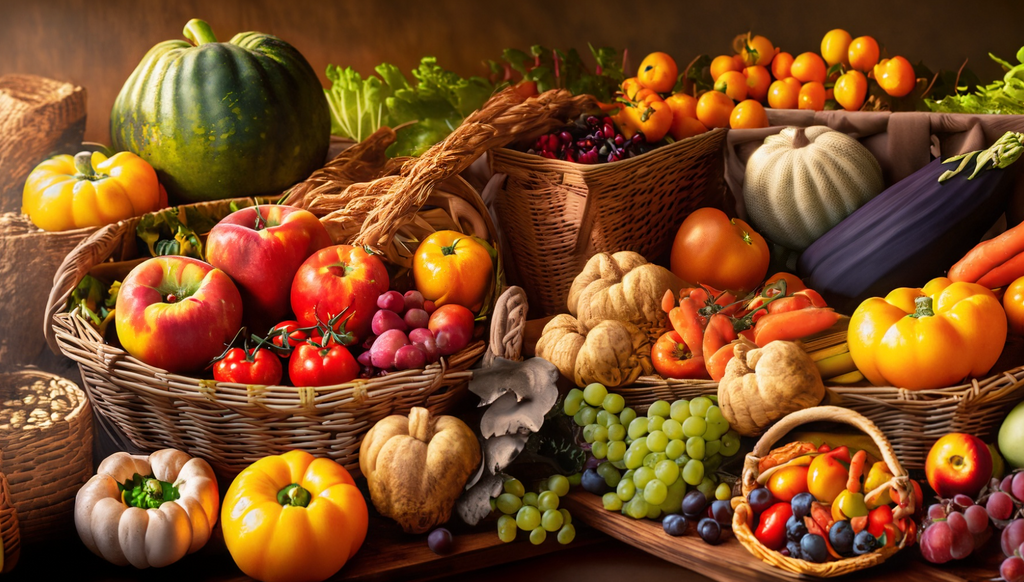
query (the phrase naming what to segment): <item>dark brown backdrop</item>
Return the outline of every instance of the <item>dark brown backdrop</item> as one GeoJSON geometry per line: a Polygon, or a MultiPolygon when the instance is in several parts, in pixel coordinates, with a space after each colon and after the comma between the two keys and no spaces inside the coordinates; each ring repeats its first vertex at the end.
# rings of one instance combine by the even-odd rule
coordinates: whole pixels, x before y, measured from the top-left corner
{"type": "Polygon", "coordinates": [[[728,52],[733,35],[750,30],[764,34],[791,54],[818,49],[823,33],[842,26],[855,36],[869,33],[891,52],[936,68],[957,69],[966,57],[970,68],[986,81],[1000,71],[985,55],[989,51],[1010,60],[1024,41],[1024,0],[907,0],[731,1],[670,1],[633,2],[621,0],[557,1],[360,0],[338,1],[288,0],[61,0],[0,0],[0,73],[33,73],[80,84],[88,89],[89,120],[86,139],[108,142],[108,114],[117,92],[147,50],[159,41],[180,37],[183,26],[192,16],[206,19],[225,42],[238,31],[256,30],[274,34],[295,45],[322,76],[327,63],[350,65],[365,74],[382,61],[393,62],[407,72],[422,55],[436,55],[441,65],[465,75],[485,73],[482,60],[499,56],[505,46],[527,47],[531,44],[586,49],[586,43],[629,48],[634,67],[647,52],[661,50],[671,53],[682,66],[698,53],[718,54],[728,52]]]}

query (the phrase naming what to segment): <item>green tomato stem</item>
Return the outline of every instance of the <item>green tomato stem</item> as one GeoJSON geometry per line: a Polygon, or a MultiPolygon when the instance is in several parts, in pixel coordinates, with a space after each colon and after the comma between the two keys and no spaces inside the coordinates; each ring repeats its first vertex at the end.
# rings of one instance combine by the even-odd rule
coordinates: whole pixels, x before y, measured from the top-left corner
{"type": "Polygon", "coordinates": [[[183,32],[185,37],[196,46],[218,42],[209,24],[201,19],[191,19],[186,25],[183,32]]]}
{"type": "Polygon", "coordinates": [[[278,502],[283,506],[307,507],[311,500],[311,496],[308,490],[297,484],[293,483],[280,490],[277,496],[278,502]]]}
{"type": "Polygon", "coordinates": [[[74,155],[74,164],[77,172],[82,178],[92,180],[97,178],[97,175],[94,168],[93,168],[91,159],[92,155],[91,152],[84,151],[74,155]]]}

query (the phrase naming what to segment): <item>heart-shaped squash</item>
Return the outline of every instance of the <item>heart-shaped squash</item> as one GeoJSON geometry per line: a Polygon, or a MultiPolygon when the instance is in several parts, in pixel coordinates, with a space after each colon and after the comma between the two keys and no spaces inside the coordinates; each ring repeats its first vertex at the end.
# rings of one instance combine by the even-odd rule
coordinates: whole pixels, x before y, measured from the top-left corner
{"type": "Polygon", "coordinates": [[[367,481],[373,504],[381,514],[395,520],[407,533],[423,533],[448,521],[455,503],[468,479],[477,469],[482,458],[477,437],[463,421],[451,416],[433,417],[427,409],[414,407],[407,416],[393,415],[382,419],[367,433],[360,447],[360,468],[367,481]]]}

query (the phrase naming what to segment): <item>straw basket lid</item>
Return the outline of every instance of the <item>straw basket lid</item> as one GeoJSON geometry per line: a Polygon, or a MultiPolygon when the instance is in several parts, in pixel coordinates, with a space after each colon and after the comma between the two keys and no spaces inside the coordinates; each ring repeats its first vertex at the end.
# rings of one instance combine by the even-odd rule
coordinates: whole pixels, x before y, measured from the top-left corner
{"type": "Polygon", "coordinates": [[[851,425],[861,430],[873,440],[881,452],[884,461],[894,477],[879,488],[893,488],[897,491],[900,502],[894,509],[894,520],[913,515],[915,507],[914,492],[907,473],[900,464],[887,439],[871,421],[858,413],[844,408],[832,406],[818,406],[788,414],[761,437],[750,454],[746,456],[742,477],[743,497],[734,499],[733,531],[739,541],[753,554],[765,562],[790,572],[818,577],[831,577],[843,575],[882,563],[902,548],[907,540],[905,535],[897,545],[883,547],[871,553],[824,563],[814,563],[785,556],[764,546],[752,533],[753,512],[745,497],[757,487],[758,465],[763,456],[767,456],[777,441],[795,428],[810,422],[829,421],[851,425]]]}

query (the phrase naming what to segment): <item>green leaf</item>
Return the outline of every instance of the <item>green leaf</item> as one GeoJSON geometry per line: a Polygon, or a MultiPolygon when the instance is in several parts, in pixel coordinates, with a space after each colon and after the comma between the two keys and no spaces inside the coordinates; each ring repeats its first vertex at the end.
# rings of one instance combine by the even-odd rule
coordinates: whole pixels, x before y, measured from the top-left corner
{"type": "MultiPolygon", "coordinates": [[[[332,134],[350,138],[360,142],[382,126],[391,124],[387,114],[386,99],[394,92],[391,86],[372,74],[364,81],[358,73],[350,67],[342,69],[334,65],[328,65],[326,75],[332,82],[331,88],[325,90],[331,114],[332,134]]],[[[386,63],[377,68],[385,68],[390,76],[392,67],[386,63]]]]}
{"type": "Polygon", "coordinates": [[[694,94],[689,87],[694,87],[697,93],[708,91],[713,89],[714,82],[710,75],[710,65],[713,59],[708,55],[701,55],[690,67],[686,74],[682,90],[688,94],[694,94]]]}

